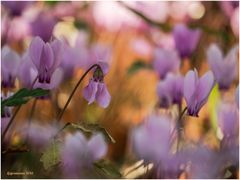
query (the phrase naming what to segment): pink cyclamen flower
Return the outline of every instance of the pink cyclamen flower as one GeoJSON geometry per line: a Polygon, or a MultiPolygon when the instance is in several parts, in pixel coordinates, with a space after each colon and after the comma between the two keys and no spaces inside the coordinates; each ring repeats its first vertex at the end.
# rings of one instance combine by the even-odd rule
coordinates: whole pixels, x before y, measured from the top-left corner
{"type": "Polygon", "coordinates": [[[223,55],[223,54],[219,47],[215,44],[213,44],[208,48],[207,53],[208,62],[210,66],[215,78],[217,83],[219,84],[219,88],[222,89],[228,89],[236,77],[237,75],[237,61],[238,61],[237,57],[238,47],[233,47],[224,58],[223,55]]]}
{"type": "Polygon", "coordinates": [[[168,159],[170,148],[171,147],[170,140],[172,128],[171,123],[171,121],[169,117],[163,116],[152,115],[148,118],[147,118],[145,122],[138,127],[133,130],[131,138],[132,140],[134,152],[136,153],[139,158],[144,159],[147,163],[151,162],[157,164],[164,160],[168,159]]]}
{"type": "Polygon", "coordinates": [[[175,43],[175,46],[179,53],[181,57],[182,58],[189,57],[196,48],[198,42],[200,38],[201,32],[199,29],[193,30],[189,29],[188,27],[183,24],[178,24],[174,27],[173,31],[173,35],[175,43]]]}
{"type": "Polygon", "coordinates": [[[160,106],[168,108],[171,104],[181,104],[182,99],[183,95],[183,84],[184,78],[180,75],[175,75],[171,73],[168,73],[165,79],[160,81],[157,86],[157,91],[160,102],[160,106]]]}
{"type": "Polygon", "coordinates": [[[104,108],[105,108],[109,105],[111,98],[111,97],[105,84],[103,80],[104,80],[104,75],[107,73],[108,69],[108,65],[105,63],[101,62],[97,64],[101,65],[95,69],[93,76],[93,78],[91,78],[88,85],[84,88],[83,93],[84,98],[88,101],[88,104],[90,104],[94,102],[96,100],[99,105],[104,108]]]}
{"type": "Polygon", "coordinates": [[[214,86],[215,82],[213,74],[210,70],[206,73],[200,78],[198,77],[198,73],[196,69],[193,70],[190,70],[186,75],[184,79],[184,97],[186,101],[187,105],[188,116],[189,115],[198,117],[198,114],[201,108],[207,101],[209,95],[211,91],[214,86]]]}
{"type": "Polygon", "coordinates": [[[107,145],[102,134],[98,134],[94,135],[88,140],[86,138],[82,133],[78,132],[73,135],[68,135],[62,148],[61,149],[61,155],[63,164],[62,166],[64,174],[66,178],[79,178],[84,177],[84,169],[89,168],[91,168],[94,162],[102,158],[106,155],[107,151],[107,145]]]}
{"type": "Polygon", "coordinates": [[[4,46],[2,49],[1,56],[2,60],[1,69],[2,80],[1,84],[3,88],[13,88],[15,85],[15,81],[17,74],[19,66],[20,61],[20,57],[17,53],[7,46],[4,46]]]}
{"type": "Polygon", "coordinates": [[[173,72],[178,71],[178,70],[180,67],[180,59],[176,51],[172,50],[162,49],[156,49],[154,53],[153,62],[153,66],[155,70],[158,74],[161,79],[164,79],[168,72],[173,72]]]}
{"type": "Polygon", "coordinates": [[[54,72],[60,64],[63,47],[61,41],[57,40],[55,40],[49,43],[44,43],[42,39],[38,37],[35,37],[32,41],[29,48],[29,55],[34,64],[38,71],[38,77],[39,83],[45,83],[49,84],[51,82],[51,78],[54,72]]]}

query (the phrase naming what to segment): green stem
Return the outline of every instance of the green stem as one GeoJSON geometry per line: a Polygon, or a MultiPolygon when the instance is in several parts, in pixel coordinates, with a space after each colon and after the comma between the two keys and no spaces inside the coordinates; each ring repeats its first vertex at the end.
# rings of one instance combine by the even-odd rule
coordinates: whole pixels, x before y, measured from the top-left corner
{"type": "MultiPolygon", "coordinates": [[[[21,104],[20,106],[18,106],[16,110],[10,120],[6,128],[3,133],[2,137],[2,141],[3,141],[6,135],[6,134],[14,120],[16,116],[20,110],[22,106],[21,104]]],[[[30,89],[32,90],[34,85],[36,82],[38,78],[38,75],[34,80],[32,84],[30,89]]]]}
{"type": "Polygon", "coordinates": [[[177,126],[178,139],[177,142],[177,148],[176,146],[177,152],[179,148],[179,144],[181,137],[181,131],[183,124],[182,125],[182,120],[183,116],[187,109],[187,107],[184,108],[183,111],[181,111],[181,106],[179,106],[179,112],[180,112],[182,113],[179,113],[179,117],[177,123],[176,127],[177,126]]]}
{"type": "Polygon", "coordinates": [[[99,67],[99,68],[101,67],[97,64],[95,64],[91,66],[82,76],[77,83],[75,87],[71,93],[63,109],[60,113],[57,119],[57,122],[61,122],[60,121],[64,113],[72,98],[78,87],[81,83],[85,77],[88,73],[89,72],[95,67],[99,67]]]}

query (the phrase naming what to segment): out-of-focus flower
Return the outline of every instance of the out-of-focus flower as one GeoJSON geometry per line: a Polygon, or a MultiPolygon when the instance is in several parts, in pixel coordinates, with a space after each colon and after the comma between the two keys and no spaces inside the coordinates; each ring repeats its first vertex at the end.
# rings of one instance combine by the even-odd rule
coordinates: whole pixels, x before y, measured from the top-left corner
{"type": "Polygon", "coordinates": [[[107,146],[102,135],[103,134],[99,134],[93,135],[88,141],[82,133],[78,132],[76,134],[67,136],[67,137],[63,146],[61,150],[61,154],[63,165],[62,164],[64,174],[66,178],[83,178],[84,176],[84,169],[92,168],[92,166],[93,162],[98,160],[105,156],[107,152],[107,146]]]}
{"type": "Polygon", "coordinates": [[[169,151],[171,146],[170,142],[170,138],[172,129],[171,124],[169,117],[153,115],[151,115],[143,124],[133,130],[131,138],[132,138],[133,147],[135,152],[139,158],[144,159],[147,163],[151,162],[156,164],[160,163],[169,157],[169,151]]]}
{"type": "Polygon", "coordinates": [[[235,9],[235,8],[239,7],[239,1],[222,1],[220,2],[219,2],[222,9],[228,17],[231,17],[235,9]]]}
{"type": "Polygon", "coordinates": [[[34,2],[30,1],[2,1],[1,4],[8,9],[11,15],[14,16],[20,16],[25,9],[34,2]]]}
{"type": "Polygon", "coordinates": [[[57,126],[51,125],[45,125],[37,123],[31,123],[30,126],[30,128],[28,124],[26,124],[19,128],[18,132],[19,131],[23,134],[29,133],[28,134],[28,136],[25,136],[28,138],[28,142],[30,143],[32,148],[39,151],[40,150],[42,150],[48,146],[54,136],[57,132],[58,131],[57,126]]]}
{"type": "Polygon", "coordinates": [[[39,83],[44,83],[49,84],[51,81],[52,76],[55,71],[60,64],[63,49],[63,45],[60,40],[55,40],[49,43],[44,43],[41,38],[37,37],[35,37],[32,41],[29,48],[29,55],[31,59],[36,67],[38,71],[38,77],[39,83]]]}
{"type": "Polygon", "coordinates": [[[1,84],[3,88],[11,88],[15,87],[15,81],[17,74],[19,66],[20,60],[20,56],[14,51],[7,46],[4,46],[2,49],[1,56],[2,60],[1,67],[2,74],[1,72],[2,77],[2,81],[1,84]]]}
{"type": "Polygon", "coordinates": [[[183,95],[183,84],[184,78],[180,75],[175,75],[171,73],[168,73],[165,79],[160,81],[157,86],[157,90],[158,96],[160,100],[160,106],[168,108],[171,104],[181,104],[182,99],[183,95]]]}
{"type": "Polygon", "coordinates": [[[150,55],[152,49],[151,46],[146,40],[142,39],[138,38],[140,39],[133,39],[135,40],[131,41],[131,45],[132,49],[138,53],[139,55],[146,56],[150,55]]]}
{"type": "Polygon", "coordinates": [[[50,13],[44,12],[40,12],[37,17],[31,23],[31,32],[33,36],[40,36],[45,42],[49,41],[52,36],[53,31],[54,27],[57,22],[57,21],[54,16],[50,13]]]}
{"type": "Polygon", "coordinates": [[[168,72],[175,72],[179,70],[180,64],[180,59],[178,56],[177,52],[172,50],[162,49],[156,49],[154,53],[153,62],[153,66],[155,70],[158,74],[161,79],[164,79],[166,76],[168,72]]]}
{"type": "Polygon", "coordinates": [[[219,85],[219,88],[222,89],[228,89],[236,77],[237,73],[237,57],[238,47],[236,47],[232,48],[226,56],[227,57],[223,57],[223,55],[221,51],[217,45],[215,44],[213,44],[208,48],[207,53],[208,61],[211,68],[214,74],[216,80],[219,85]]]}
{"type": "Polygon", "coordinates": [[[7,41],[10,42],[14,42],[24,40],[24,38],[26,38],[30,33],[30,29],[29,24],[26,19],[25,19],[22,17],[17,17],[13,19],[9,22],[9,24],[7,34],[7,41]],[[17,31],[16,29],[17,26],[17,31]]]}
{"type": "Polygon", "coordinates": [[[235,98],[237,106],[239,107],[239,84],[236,89],[236,97],[235,98]]]}
{"type": "MultiPolygon", "coordinates": [[[[1,118],[8,118],[12,115],[12,108],[14,107],[10,107],[6,106],[2,109],[1,116],[1,118]]],[[[2,101],[8,98],[13,95],[13,93],[8,91],[6,95],[5,96],[3,92],[1,92],[1,101],[2,101]]],[[[7,120],[5,119],[5,124],[7,120]]]]}
{"type": "Polygon", "coordinates": [[[236,8],[233,13],[231,17],[231,26],[232,30],[236,37],[239,37],[239,8],[236,8]]]}
{"type": "Polygon", "coordinates": [[[95,2],[93,8],[93,16],[97,24],[106,28],[111,31],[117,31],[123,28],[132,27],[138,27],[140,26],[142,22],[141,19],[140,19],[129,11],[116,2],[110,1],[112,2],[106,1],[98,1],[100,2],[95,2]],[[117,22],[116,20],[117,18],[117,22]]]}
{"type": "Polygon", "coordinates": [[[104,108],[105,108],[109,105],[111,98],[111,97],[105,84],[103,80],[105,75],[108,71],[108,65],[105,63],[101,62],[100,64],[99,62],[100,67],[97,67],[94,72],[93,77],[94,78],[90,79],[89,84],[84,88],[83,93],[84,98],[88,101],[88,104],[90,104],[94,102],[96,100],[99,105],[104,108]]]}
{"type": "Polygon", "coordinates": [[[181,57],[181,58],[185,58],[191,56],[191,55],[196,48],[201,34],[201,32],[199,29],[193,30],[189,29],[188,27],[183,24],[176,24],[173,30],[173,35],[175,43],[175,46],[179,53],[181,57]]]}
{"type": "Polygon", "coordinates": [[[209,71],[206,73],[200,78],[198,77],[198,73],[196,69],[193,70],[190,70],[186,75],[184,79],[184,97],[186,101],[187,105],[188,116],[189,115],[198,117],[198,114],[201,108],[207,101],[209,95],[211,91],[214,86],[215,82],[213,73],[210,71],[209,71]]]}
{"type": "Polygon", "coordinates": [[[215,152],[205,147],[201,146],[194,149],[191,149],[185,156],[187,160],[191,161],[190,171],[189,172],[190,178],[199,179],[205,179],[209,178],[210,179],[219,178],[221,168],[220,168],[222,160],[223,159],[219,158],[217,152],[215,152]]]}
{"type": "Polygon", "coordinates": [[[218,123],[221,130],[224,136],[224,138],[226,138],[229,140],[227,141],[234,140],[234,137],[237,137],[239,128],[239,116],[238,111],[235,105],[231,104],[222,103],[218,108],[218,123]]]}
{"type": "MultiPolygon", "coordinates": [[[[89,53],[89,57],[87,62],[85,63],[87,63],[86,68],[88,68],[94,64],[97,64],[99,62],[103,62],[109,64],[111,59],[111,48],[108,46],[104,44],[98,43],[93,44],[90,48],[89,53]]],[[[104,72],[105,74],[107,73],[105,72],[104,72]]]]}

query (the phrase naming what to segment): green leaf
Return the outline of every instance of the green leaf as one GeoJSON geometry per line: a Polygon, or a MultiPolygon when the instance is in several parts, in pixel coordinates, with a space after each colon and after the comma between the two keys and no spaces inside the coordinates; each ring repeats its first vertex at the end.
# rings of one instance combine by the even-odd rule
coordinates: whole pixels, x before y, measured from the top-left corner
{"type": "Polygon", "coordinates": [[[127,73],[128,75],[132,75],[142,69],[150,69],[152,68],[150,64],[148,64],[145,62],[144,61],[144,60],[139,59],[135,61],[128,69],[127,73]]]}
{"type": "Polygon", "coordinates": [[[220,99],[220,94],[218,86],[218,84],[216,84],[213,89],[209,96],[209,100],[207,101],[210,103],[208,103],[210,115],[211,124],[213,128],[213,129],[216,133],[217,127],[217,116],[216,107],[220,99]]]}
{"type": "Polygon", "coordinates": [[[49,90],[46,90],[39,88],[31,90],[24,88],[18,91],[12,96],[6,99],[1,102],[2,106],[18,106],[26,103],[32,98],[43,96],[48,94],[49,92],[49,90]]]}
{"type": "Polygon", "coordinates": [[[41,157],[40,160],[43,164],[44,169],[46,169],[47,170],[60,162],[60,150],[59,152],[60,145],[56,140],[52,140],[51,144],[46,150],[41,157]]]}
{"type": "Polygon", "coordinates": [[[77,29],[81,30],[81,29],[85,30],[89,30],[90,29],[89,25],[86,21],[79,19],[74,21],[74,25],[77,29]]]}
{"type": "Polygon", "coordinates": [[[50,1],[46,1],[44,2],[50,6],[55,6],[58,2],[59,4],[59,1],[51,0],[53,1],[48,0],[50,1]]]}
{"type": "Polygon", "coordinates": [[[122,175],[121,174],[118,169],[114,164],[107,160],[101,160],[96,162],[95,161],[94,166],[97,171],[99,171],[108,178],[112,179],[115,178],[119,178],[117,179],[121,178],[122,175]]]}
{"type": "Polygon", "coordinates": [[[95,132],[99,132],[103,134],[105,138],[108,142],[115,143],[116,141],[114,139],[105,128],[102,127],[98,124],[91,124],[83,123],[79,124],[71,123],[71,125],[73,128],[78,129],[84,132],[84,133],[88,133],[91,134],[95,132]]]}

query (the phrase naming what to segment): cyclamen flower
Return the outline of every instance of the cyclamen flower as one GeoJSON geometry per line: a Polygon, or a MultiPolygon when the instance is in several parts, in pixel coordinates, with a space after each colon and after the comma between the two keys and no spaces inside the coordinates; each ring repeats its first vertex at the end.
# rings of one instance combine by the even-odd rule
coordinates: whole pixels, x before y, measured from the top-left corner
{"type": "Polygon", "coordinates": [[[34,64],[38,71],[38,77],[39,83],[44,83],[49,84],[51,81],[52,76],[55,71],[60,64],[63,47],[62,43],[58,40],[54,40],[53,42],[48,43],[44,43],[43,40],[38,37],[35,37],[32,41],[29,48],[29,55],[34,64]]]}
{"type": "Polygon", "coordinates": [[[239,84],[236,89],[236,96],[235,98],[236,102],[238,108],[239,106],[239,84]]]}
{"type": "Polygon", "coordinates": [[[183,84],[184,78],[180,75],[175,75],[171,73],[168,73],[165,79],[160,81],[157,86],[157,90],[158,96],[160,100],[160,106],[168,108],[171,104],[181,104],[182,99],[183,95],[183,84]]]}
{"type": "Polygon", "coordinates": [[[53,14],[45,12],[40,12],[34,20],[30,25],[31,25],[31,31],[33,36],[40,36],[45,42],[49,41],[52,36],[54,27],[56,25],[57,21],[53,14]]]}
{"type": "Polygon", "coordinates": [[[224,136],[224,138],[228,138],[228,141],[230,141],[237,137],[238,136],[239,124],[239,116],[238,112],[237,107],[231,104],[224,104],[222,103],[218,108],[218,112],[217,110],[218,116],[218,123],[221,130],[224,136]]]}
{"type": "Polygon", "coordinates": [[[162,116],[158,117],[157,115],[151,115],[144,123],[135,129],[133,130],[131,138],[132,140],[134,150],[138,157],[145,160],[147,164],[148,163],[151,162],[157,164],[167,159],[169,155],[170,147],[170,140],[172,128],[170,119],[168,117],[162,116]]]}
{"type": "MultiPolygon", "coordinates": [[[[37,77],[38,72],[35,66],[31,60],[27,51],[23,56],[21,60],[21,63],[19,67],[18,77],[22,86],[26,88],[30,89],[33,87],[31,87],[35,78],[37,77]]],[[[33,88],[52,89],[53,89],[59,86],[59,85],[62,81],[63,77],[63,73],[62,69],[58,68],[57,68],[52,75],[51,79],[52,79],[50,83],[43,83],[35,82],[33,88]]]]}
{"type": "Polygon", "coordinates": [[[63,168],[64,174],[66,178],[83,178],[84,176],[84,169],[92,168],[93,163],[98,160],[102,158],[106,155],[107,151],[107,145],[104,140],[103,134],[99,134],[93,135],[88,141],[82,133],[78,132],[76,134],[67,136],[67,137],[63,146],[61,149],[61,155],[63,164],[63,168]]]}
{"type": "Polygon", "coordinates": [[[237,75],[237,61],[238,61],[237,57],[238,47],[235,47],[231,49],[225,57],[223,57],[223,55],[220,49],[216,44],[212,44],[208,49],[207,51],[207,55],[208,61],[216,80],[219,85],[219,88],[222,89],[228,89],[236,77],[237,75]]]}
{"type": "Polygon", "coordinates": [[[33,3],[34,2],[28,1],[2,1],[1,4],[6,7],[7,7],[10,12],[11,15],[16,16],[20,16],[22,13],[27,7],[33,3]]]}
{"type": "Polygon", "coordinates": [[[182,59],[183,58],[189,57],[196,48],[198,42],[201,34],[201,32],[199,29],[193,30],[189,29],[189,28],[182,24],[179,24],[175,26],[173,31],[173,35],[175,43],[175,46],[179,53],[182,59]]]}
{"type": "Polygon", "coordinates": [[[15,81],[17,74],[19,66],[20,60],[20,56],[15,52],[7,46],[4,46],[2,49],[1,55],[2,61],[1,68],[2,74],[2,81],[1,83],[3,88],[11,88],[15,87],[15,81]]]}
{"type": "Polygon", "coordinates": [[[187,105],[188,116],[189,115],[198,117],[198,114],[203,105],[206,103],[209,95],[214,86],[215,82],[213,74],[210,70],[206,73],[200,78],[198,77],[198,73],[196,69],[193,70],[195,71],[191,70],[186,74],[184,81],[184,97],[186,101],[187,105]]]}
{"type": "Polygon", "coordinates": [[[153,66],[155,70],[158,74],[161,79],[164,79],[168,72],[171,72],[178,71],[178,70],[180,67],[180,59],[178,56],[177,52],[172,50],[162,49],[156,49],[154,53],[153,62],[153,66]]]}
{"type": "Polygon", "coordinates": [[[97,67],[94,72],[93,77],[94,78],[90,79],[89,84],[84,88],[83,93],[84,98],[88,101],[88,104],[90,104],[94,102],[96,100],[99,105],[104,108],[105,108],[109,105],[111,98],[111,97],[105,84],[103,80],[104,80],[104,75],[107,73],[108,69],[108,65],[105,63],[101,62],[100,64],[99,62],[100,67],[97,67]]]}

